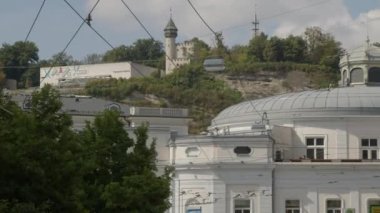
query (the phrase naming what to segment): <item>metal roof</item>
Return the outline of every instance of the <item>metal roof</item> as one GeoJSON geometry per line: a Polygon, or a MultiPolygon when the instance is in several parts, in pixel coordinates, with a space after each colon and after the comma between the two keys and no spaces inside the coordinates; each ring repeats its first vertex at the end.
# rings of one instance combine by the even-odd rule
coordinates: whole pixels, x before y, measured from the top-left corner
{"type": "Polygon", "coordinates": [[[357,86],[355,87],[345,87],[301,92],[284,94],[255,100],[247,101],[228,107],[217,115],[213,120],[210,128],[214,128],[220,126],[243,125],[248,122],[251,126],[256,121],[261,121],[263,113],[266,112],[269,120],[283,119],[290,120],[297,118],[323,117],[340,116],[375,115],[380,116],[380,87],[357,86]]]}
{"type": "MultiPolygon", "coordinates": [[[[61,111],[71,115],[76,115],[85,116],[89,115],[92,116],[98,114],[102,112],[106,109],[115,109],[120,111],[122,116],[160,117],[188,118],[188,110],[181,108],[165,108],[143,107],[134,107],[126,104],[110,101],[89,96],[77,96],[73,95],[71,96],[61,96],[60,100],[62,101],[62,107],[61,111]]],[[[18,94],[20,95],[13,95],[12,100],[16,102],[20,107],[25,109],[25,101],[31,96],[29,95],[18,94]]]]}
{"type": "Polygon", "coordinates": [[[342,57],[342,59],[340,61],[341,66],[347,63],[348,60],[351,63],[356,63],[354,62],[361,63],[365,61],[373,61],[380,62],[380,48],[371,44],[367,44],[367,43],[363,45],[352,50],[348,52],[348,58],[344,57],[342,57]]]}

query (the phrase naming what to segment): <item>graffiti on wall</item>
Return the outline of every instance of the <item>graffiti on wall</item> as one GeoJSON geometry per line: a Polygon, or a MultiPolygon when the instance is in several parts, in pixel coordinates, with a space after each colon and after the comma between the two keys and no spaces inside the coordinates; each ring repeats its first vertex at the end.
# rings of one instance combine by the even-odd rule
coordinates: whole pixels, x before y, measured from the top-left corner
{"type": "Polygon", "coordinates": [[[79,76],[83,76],[87,74],[88,72],[86,69],[79,65],[77,66],[71,66],[59,67],[47,68],[43,69],[43,73],[44,72],[41,76],[42,76],[45,78],[74,78],[79,76]]]}

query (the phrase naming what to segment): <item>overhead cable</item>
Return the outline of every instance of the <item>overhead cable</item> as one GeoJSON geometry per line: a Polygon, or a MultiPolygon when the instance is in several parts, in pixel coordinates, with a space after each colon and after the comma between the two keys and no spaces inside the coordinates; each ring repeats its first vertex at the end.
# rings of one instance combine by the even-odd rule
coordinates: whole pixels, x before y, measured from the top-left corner
{"type": "MultiPolygon", "coordinates": [[[[113,49],[114,49],[114,46],[98,32],[95,28],[90,25],[92,24],[88,24],[88,25],[102,40],[109,46],[113,49]]],[[[86,24],[87,22],[86,18],[82,17],[76,9],[66,0],[63,1],[79,16],[86,24]]],[[[99,2],[101,0],[98,0],[95,5],[89,13],[90,14],[91,14],[99,2]]]]}
{"type": "MultiPolygon", "coordinates": [[[[140,20],[135,14],[124,0],[121,0],[121,1],[123,4],[129,11],[134,17],[136,20],[148,35],[153,41],[155,41],[154,37],[152,35],[140,20]]],[[[165,55],[168,60],[177,68],[178,66],[179,65],[175,64],[173,59],[165,52],[165,55]]]]}
{"type": "Polygon", "coordinates": [[[192,8],[201,20],[212,33],[216,36],[218,35],[210,26],[204,19],[197,10],[191,2],[192,1],[188,0],[187,1],[192,8]]]}
{"type": "Polygon", "coordinates": [[[139,19],[135,14],[130,8],[124,1],[125,0],[121,0],[121,1],[124,5],[130,12],[133,15],[136,20],[144,30],[149,36],[153,41],[154,39],[154,38],[151,34],[139,19]]]}
{"type": "MultiPolygon", "coordinates": [[[[58,53],[62,55],[65,52],[72,42],[86,22],[85,18],[84,20],[83,18],[82,22],[73,35],[70,39],[68,43],[65,46],[61,52],[58,53]]],[[[57,61],[59,57],[52,63],[52,64],[49,69],[46,73],[44,77],[40,82],[40,85],[46,78],[50,73],[53,68],[54,65],[57,61]]],[[[98,4],[100,0],[97,0],[97,1],[91,10],[90,13],[95,9],[98,4]]],[[[65,1],[67,0],[63,0],[65,1]]]]}
{"type": "Polygon", "coordinates": [[[47,0],[43,0],[42,4],[39,9],[35,18],[30,28],[24,41],[25,42],[27,41],[32,31],[39,16],[42,10],[42,8],[43,8],[46,1],[47,0]]]}

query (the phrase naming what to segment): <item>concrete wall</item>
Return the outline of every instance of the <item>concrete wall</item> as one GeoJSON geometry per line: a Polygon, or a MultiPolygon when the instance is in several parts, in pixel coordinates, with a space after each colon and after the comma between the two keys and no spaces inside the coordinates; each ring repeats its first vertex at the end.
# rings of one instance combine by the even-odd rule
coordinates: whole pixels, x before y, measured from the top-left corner
{"type": "Polygon", "coordinates": [[[133,63],[127,62],[121,62],[119,63],[112,63],[98,64],[84,65],[66,66],[48,67],[44,67],[40,69],[40,87],[42,87],[46,84],[50,84],[54,86],[59,86],[59,84],[63,84],[66,82],[74,80],[84,80],[100,78],[121,78],[128,79],[132,77],[141,77],[148,76],[157,69],[133,63]]]}
{"type": "Polygon", "coordinates": [[[326,212],[326,200],[331,199],[337,199],[342,200],[342,212],[347,209],[355,209],[355,212],[364,213],[368,212],[368,200],[373,199],[380,200],[380,182],[378,169],[379,165],[329,165],[323,165],[309,164],[308,166],[302,165],[291,165],[277,165],[275,179],[275,204],[276,212],[285,212],[285,200],[301,200],[302,213],[315,213],[326,212]]]}

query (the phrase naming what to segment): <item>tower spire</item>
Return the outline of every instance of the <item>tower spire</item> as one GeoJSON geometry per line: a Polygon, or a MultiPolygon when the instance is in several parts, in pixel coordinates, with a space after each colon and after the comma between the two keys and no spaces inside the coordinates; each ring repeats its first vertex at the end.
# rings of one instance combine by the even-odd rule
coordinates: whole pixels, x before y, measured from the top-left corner
{"type": "Polygon", "coordinates": [[[254,33],[254,37],[258,36],[259,34],[259,22],[257,18],[256,9],[257,11],[256,3],[254,3],[254,13],[255,11],[254,17],[254,21],[252,23],[254,27],[253,29],[254,33]]]}

